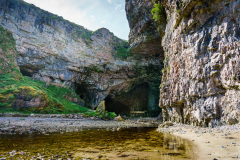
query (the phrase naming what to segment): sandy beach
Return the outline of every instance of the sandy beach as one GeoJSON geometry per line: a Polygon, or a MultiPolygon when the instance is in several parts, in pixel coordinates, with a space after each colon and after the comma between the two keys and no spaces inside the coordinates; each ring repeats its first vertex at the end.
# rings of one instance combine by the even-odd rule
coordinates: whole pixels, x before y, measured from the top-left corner
{"type": "Polygon", "coordinates": [[[195,146],[194,151],[198,158],[198,160],[225,160],[240,159],[240,125],[233,125],[229,126],[229,125],[220,126],[213,128],[207,128],[195,127],[188,125],[184,125],[176,124],[173,126],[168,127],[170,128],[158,128],[159,133],[160,132],[168,132],[172,134],[188,140],[193,142],[195,146]]]}

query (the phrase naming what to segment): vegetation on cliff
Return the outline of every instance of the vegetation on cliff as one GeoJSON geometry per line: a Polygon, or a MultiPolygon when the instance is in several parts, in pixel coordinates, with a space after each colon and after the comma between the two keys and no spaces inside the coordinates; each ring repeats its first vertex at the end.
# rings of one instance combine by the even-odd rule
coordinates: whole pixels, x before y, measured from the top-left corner
{"type": "MultiPolygon", "coordinates": [[[[5,112],[20,112],[27,113],[62,114],[80,113],[84,113],[84,115],[88,117],[93,116],[97,116],[101,118],[113,118],[116,116],[115,113],[109,112],[98,114],[97,112],[89,110],[88,108],[81,106],[75,103],[82,101],[74,91],[70,88],[65,88],[53,85],[47,86],[45,82],[40,81],[36,80],[32,80],[30,77],[21,76],[21,78],[17,78],[11,73],[7,73],[9,74],[4,74],[0,76],[0,112],[4,113],[5,112]]],[[[20,71],[18,74],[21,75],[20,71]]]]}
{"type": "Polygon", "coordinates": [[[161,5],[157,3],[157,4],[154,5],[154,7],[151,12],[153,16],[153,20],[154,19],[157,21],[159,21],[163,15],[164,9],[165,8],[161,5]]]}
{"type": "Polygon", "coordinates": [[[7,29],[6,31],[1,25],[0,27],[0,75],[2,74],[16,71],[18,67],[16,64],[15,59],[16,53],[15,46],[15,42],[12,36],[11,31],[10,33],[7,29]]]}
{"type": "Polygon", "coordinates": [[[152,8],[151,12],[153,16],[153,18],[155,21],[156,22],[155,25],[158,31],[162,38],[164,36],[165,32],[165,30],[167,22],[166,20],[167,18],[166,12],[164,6],[163,6],[160,4],[159,3],[157,0],[153,0],[154,6],[154,8],[152,8]]]}
{"type": "MultiPolygon", "coordinates": [[[[65,94],[66,95],[76,96],[72,90],[64,88],[58,88],[54,86],[46,86],[46,83],[40,81],[32,80],[28,77],[22,76],[18,79],[11,73],[7,73],[9,74],[4,74],[0,76],[0,112],[19,111],[23,111],[29,113],[66,113],[81,112],[85,112],[89,109],[79,106],[72,102],[71,102],[64,98],[65,94]]],[[[19,75],[21,74],[19,71],[19,75]]]]}
{"type": "Polygon", "coordinates": [[[128,56],[129,52],[129,45],[127,41],[122,41],[122,43],[121,44],[115,43],[114,46],[116,50],[116,56],[120,58],[124,59],[128,56]]]}
{"type": "Polygon", "coordinates": [[[1,69],[0,72],[0,112],[12,112],[35,113],[48,113],[57,114],[59,113],[64,114],[79,113],[83,113],[87,116],[92,116],[107,117],[114,118],[115,114],[113,113],[95,114],[95,112],[88,109],[79,105],[84,103],[84,101],[80,99],[73,89],[69,88],[65,88],[61,86],[52,85],[48,85],[44,82],[36,80],[33,80],[30,78],[22,75],[17,64],[15,59],[16,55],[15,42],[11,33],[7,30],[0,26],[0,64],[1,69]]]}

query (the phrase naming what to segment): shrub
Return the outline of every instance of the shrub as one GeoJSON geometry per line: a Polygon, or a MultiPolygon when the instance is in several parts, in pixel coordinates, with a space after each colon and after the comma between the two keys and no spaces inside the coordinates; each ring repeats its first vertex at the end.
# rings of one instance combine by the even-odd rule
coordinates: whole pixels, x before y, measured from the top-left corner
{"type": "Polygon", "coordinates": [[[117,51],[116,56],[123,59],[124,59],[128,56],[129,50],[130,50],[129,45],[127,41],[123,41],[121,44],[115,43],[114,46],[116,49],[116,53],[117,51]]]}
{"type": "Polygon", "coordinates": [[[155,4],[154,7],[151,12],[153,16],[153,20],[154,19],[157,21],[159,21],[163,15],[163,14],[165,11],[164,7],[163,6],[159,4],[155,4]]]}

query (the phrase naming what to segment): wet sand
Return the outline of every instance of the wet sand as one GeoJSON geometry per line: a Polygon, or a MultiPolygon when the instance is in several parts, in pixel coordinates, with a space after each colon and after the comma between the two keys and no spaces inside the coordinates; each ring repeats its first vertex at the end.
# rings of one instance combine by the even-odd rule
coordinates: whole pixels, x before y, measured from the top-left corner
{"type": "Polygon", "coordinates": [[[188,125],[181,125],[175,124],[177,125],[171,126],[168,128],[159,128],[158,131],[161,132],[167,132],[193,142],[193,143],[196,147],[194,151],[197,156],[197,159],[202,160],[225,160],[240,159],[240,125],[235,125],[229,126],[229,125],[214,127],[216,128],[207,128],[195,127],[188,125]]]}

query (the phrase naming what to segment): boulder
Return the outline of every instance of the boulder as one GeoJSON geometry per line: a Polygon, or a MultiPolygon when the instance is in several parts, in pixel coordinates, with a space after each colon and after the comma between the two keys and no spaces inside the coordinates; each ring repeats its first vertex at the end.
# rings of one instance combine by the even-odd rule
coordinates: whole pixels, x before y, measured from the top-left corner
{"type": "Polygon", "coordinates": [[[104,114],[106,106],[105,108],[105,101],[103,101],[105,100],[101,101],[96,110],[96,112],[101,113],[99,114],[104,114]]]}
{"type": "Polygon", "coordinates": [[[116,117],[115,116],[114,121],[124,121],[122,117],[120,115],[116,117]]]}
{"type": "Polygon", "coordinates": [[[229,117],[228,119],[227,117],[227,124],[232,125],[237,124],[238,123],[237,119],[233,117],[229,117]]]}

